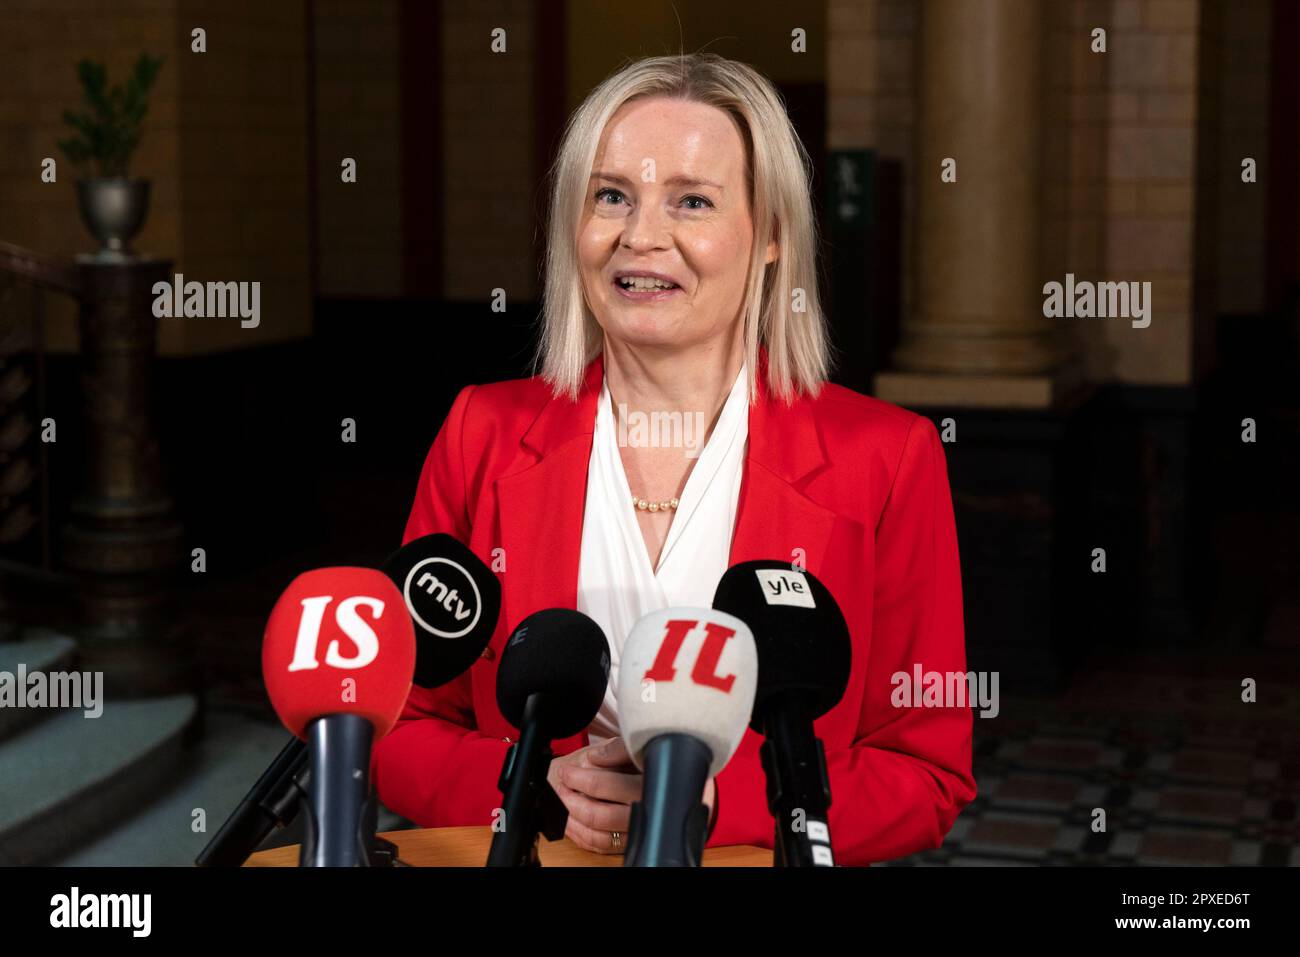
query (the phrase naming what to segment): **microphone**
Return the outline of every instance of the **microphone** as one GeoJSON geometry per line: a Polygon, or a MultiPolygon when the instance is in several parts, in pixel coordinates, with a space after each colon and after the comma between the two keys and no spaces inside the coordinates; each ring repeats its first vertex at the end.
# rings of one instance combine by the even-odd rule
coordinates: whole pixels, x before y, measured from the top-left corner
{"type": "Polygon", "coordinates": [[[498,784],[504,798],[500,830],[495,826],[487,863],[489,867],[539,866],[536,844],[539,831],[552,841],[563,837],[568,813],[547,781],[552,741],[576,735],[591,723],[603,700],[610,668],[610,653],[604,633],[592,619],[572,609],[548,609],[531,614],[518,625],[507,642],[498,667],[496,691],[498,707],[507,721],[522,732],[507,754],[498,784]]]}
{"type": "MultiPolygon", "coordinates": [[[[381,567],[401,592],[415,628],[415,666],[413,684],[428,690],[455,680],[475,662],[489,642],[500,616],[501,582],[472,551],[449,534],[437,533],[416,538],[392,554],[381,567]]],[[[307,743],[293,736],[196,860],[196,866],[240,867],[274,829],[288,827],[298,814],[300,798],[307,788],[307,743]]],[[[391,861],[393,846],[379,838],[369,854],[372,865],[391,861]]]]}
{"type": "Polygon", "coordinates": [[[834,861],[827,815],[831,797],[823,743],[814,733],[813,722],[840,701],[847,687],[851,664],[851,644],[847,623],[829,590],[809,572],[779,561],[749,561],[732,566],[721,578],[712,605],[742,619],[752,628],[760,667],[750,727],[767,738],[759,751],[767,781],[768,808],[777,822],[773,864],[781,866],[833,866],[834,861]]]}
{"type": "Polygon", "coordinates": [[[312,570],[297,577],[283,593],[270,614],[264,637],[262,656],[263,674],[272,704],[285,727],[308,743],[307,831],[300,858],[300,866],[366,866],[368,862],[365,828],[369,789],[368,772],[371,744],[392,729],[409,694],[415,661],[414,628],[396,586],[382,573],[372,569],[342,567],[312,570]]]}
{"type": "Polygon", "coordinates": [[[415,662],[413,685],[432,690],[453,680],[473,666],[489,643],[500,616],[502,591],[499,579],[467,546],[448,534],[436,533],[412,540],[390,556],[381,567],[401,593],[415,629],[415,662]]]}
{"type": "Polygon", "coordinates": [[[752,711],[758,677],[758,661],[754,638],[748,626],[736,616],[710,609],[670,608],[652,612],[641,619],[628,635],[621,658],[618,688],[620,729],[635,763],[644,771],[643,800],[632,805],[629,841],[625,866],[700,866],[710,813],[701,800],[706,781],[722,771],[742,740],[752,711]]]}

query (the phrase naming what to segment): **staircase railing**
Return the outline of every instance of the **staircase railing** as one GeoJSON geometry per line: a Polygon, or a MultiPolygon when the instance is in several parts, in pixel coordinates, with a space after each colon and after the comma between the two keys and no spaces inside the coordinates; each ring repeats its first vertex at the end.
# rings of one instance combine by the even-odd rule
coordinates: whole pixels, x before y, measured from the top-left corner
{"type": "Polygon", "coordinates": [[[49,411],[45,345],[45,295],[50,292],[81,300],[80,277],[72,261],[40,254],[0,241],[0,578],[18,587],[0,590],[0,641],[15,636],[24,619],[49,621],[66,602],[59,600],[68,589],[69,579],[54,572],[48,445],[42,440],[43,424],[49,411]],[[6,599],[5,592],[23,596],[18,606],[6,599]]]}
{"type": "MultiPolygon", "coordinates": [[[[137,256],[108,262],[90,255],[67,259],[49,256],[0,241],[0,286],[33,286],[37,292],[30,319],[32,365],[41,372],[28,383],[20,372],[13,377],[15,398],[36,384],[31,401],[45,406],[42,290],[69,296],[78,302],[80,388],[86,438],[84,463],[68,516],[57,530],[59,549],[51,548],[48,462],[42,457],[39,508],[42,542],[37,560],[5,562],[0,571],[20,580],[19,596],[38,594],[42,587],[64,591],[63,606],[76,606],[81,667],[104,672],[111,693],[144,695],[162,693],[190,685],[182,627],[169,602],[172,581],[181,568],[183,534],[166,489],[151,407],[157,331],[152,309],[152,288],[157,281],[170,281],[171,261],[137,256]]],[[[12,435],[17,449],[39,441],[39,430],[23,430],[21,420],[12,435]]],[[[4,438],[5,369],[0,368],[0,447],[4,438]]],[[[24,616],[24,598],[10,595],[11,609],[24,616]]],[[[0,461],[0,504],[5,500],[5,463],[0,461]]],[[[13,481],[14,489],[35,477],[36,468],[13,481]]]]}

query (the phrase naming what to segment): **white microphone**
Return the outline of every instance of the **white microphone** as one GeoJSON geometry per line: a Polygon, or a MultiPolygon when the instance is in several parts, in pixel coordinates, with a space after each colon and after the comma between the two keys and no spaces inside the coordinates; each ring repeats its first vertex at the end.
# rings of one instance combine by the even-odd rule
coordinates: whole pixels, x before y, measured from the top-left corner
{"type": "Polygon", "coordinates": [[[735,616],[714,609],[682,607],[650,612],[633,627],[621,654],[617,694],[621,734],[636,765],[644,771],[643,801],[633,804],[628,847],[625,859],[626,866],[699,866],[707,833],[708,810],[701,800],[706,781],[721,772],[739,746],[751,718],[757,682],[758,662],[754,637],[748,626],[735,616]]]}

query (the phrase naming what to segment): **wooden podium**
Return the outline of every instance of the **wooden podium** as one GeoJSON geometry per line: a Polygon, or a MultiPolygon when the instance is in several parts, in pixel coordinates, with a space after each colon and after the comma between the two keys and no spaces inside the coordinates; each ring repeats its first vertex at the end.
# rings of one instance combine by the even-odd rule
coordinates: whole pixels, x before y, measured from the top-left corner
{"type": "MultiPolygon", "coordinates": [[[[409,830],[386,832],[380,835],[396,844],[401,863],[419,867],[485,867],[492,836],[490,828],[477,826],[409,830]]],[[[548,867],[618,867],[623,865],[623,856],[596,854],[580,848],[566,838],[556,842],[539,841],[539,852],[542,865],[548,867]]],[[[704,849],[703,864],[707,867],[772,867],[772,850],[753,846],[737,845],[704,849]]],[[[258,852],[250,856],[245,866],[258,867],[293,867],[298,865],[299,845],[291,845],[258,852]]]]}

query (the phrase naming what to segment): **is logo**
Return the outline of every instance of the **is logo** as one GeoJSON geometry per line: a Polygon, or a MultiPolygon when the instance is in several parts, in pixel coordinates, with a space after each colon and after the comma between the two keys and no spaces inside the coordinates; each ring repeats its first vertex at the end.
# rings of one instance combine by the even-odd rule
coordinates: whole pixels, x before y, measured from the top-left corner
{"type": "Polygon", "coordinates": [[[432,557],[419,562],[407,573],[403,585],[403,596],[413,619],[428,632],[439,637],[450,639],[462,638],[474,629],[482,613],[483,601],[476,582],[463,566],[453,560],[441,557],[432,557]]]}

